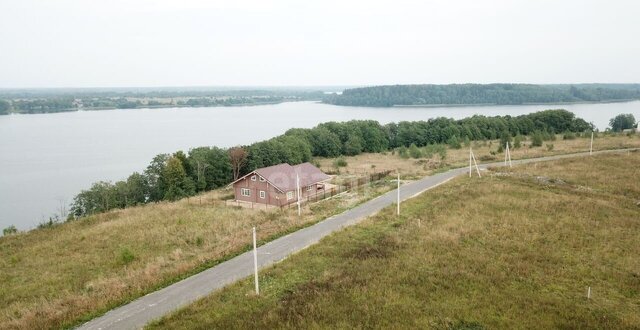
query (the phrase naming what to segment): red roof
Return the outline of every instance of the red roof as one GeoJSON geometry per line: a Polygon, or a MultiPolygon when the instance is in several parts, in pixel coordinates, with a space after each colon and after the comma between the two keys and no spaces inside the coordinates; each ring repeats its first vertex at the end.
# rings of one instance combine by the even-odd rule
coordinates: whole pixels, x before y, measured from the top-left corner
{"type": "Polygon", "coordinates": [[[300,183],[299,182],[300,188],[330,179],[330,177],[315,166],[307,162],[293,166],[286,163],[276,165],[268,167],[257,169],[253,171],[262,177],[279,190],[283,192],[292,191],[296,189],[296,175],[298,175],[300,183]]]}

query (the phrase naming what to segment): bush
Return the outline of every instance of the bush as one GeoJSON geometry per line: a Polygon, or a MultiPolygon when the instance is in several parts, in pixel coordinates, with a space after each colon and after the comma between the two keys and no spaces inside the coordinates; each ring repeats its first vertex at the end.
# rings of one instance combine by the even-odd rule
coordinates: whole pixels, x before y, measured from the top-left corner
{"type": "Polygon", "coordinates": [[[406,147],[404,146],[402,146],[398,148],[398,153],[401,158],[405,158],[405,159],[409,158],[409,155],[406,147]]]}
{"type": "Polygon", "coordinates": [[[565,132],[563,136],[563,140],[572,140],[576,138],[576,135],[574,133],[570,132],[565,132]]]}
{"type": "Polygon", "coordinates": [[[346,167],[348,164],[345,158],[343,157],[339,157],[335,159],[333,163],[333,166],[337,168],[342,167],[346,167]]]}
{"type": "Polygon", "coordinates": [[[548,151],[552,151],[554,148],[554,144],[546,144],[547,149],[548,151]]]}
{"type": "Polygon", "coordinates": [[[17,233],[17,229],[14,224],[10,226],[3,229],[3,236],[7,236],[9,235],[16,234],[17,233]]]}
{"type": "Polygon", "coordinates": [[[541,132],[539,131],[535,131],[531,137],[531,146],[534,147],[538,147],[542,146],[543,142],[543,136],[541,132]]]}
{"type": "Polygon", "coordinates": [[[124,248],[121,248],[119,256],[119,261],[123,264],[125,265],[131,262],[135,259],[135,255],[126,247],[122,247],[124,248]]]}
{"type": "Polygon", "coordinates": [[[451,136],[447,142],[448,145],[452,148],[456,149],[460,149],[462,146],[457,136],[453,135],[454,136],[451,136]]]}
{"type": "Polygon", "coordinates": [[[415,144],[411,144],[409,148],[409,155],[413,158],[418,158],[422,157],[422,152],[415,144]]]}
{"type": "Polygon", "coordinates": [[[514,139],[513,146],[514,149],[520,148],[523,138],[520,134],[517,134],[514,139]]]}

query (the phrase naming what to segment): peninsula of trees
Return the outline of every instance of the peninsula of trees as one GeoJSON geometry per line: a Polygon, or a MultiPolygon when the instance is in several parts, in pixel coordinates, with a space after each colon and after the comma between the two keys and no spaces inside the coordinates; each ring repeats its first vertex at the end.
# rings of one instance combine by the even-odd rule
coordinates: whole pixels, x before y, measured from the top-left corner
{"type": "Polygon", "coordinates": [[[341,94],[330,94],[323,97],[323,102],[336,105],[353,106],[373,106],[377,107],[410,106],[463,105],[510,105],[533,104],[568,103],[619,101],[636,100],[640,99],[640,84],[593,84],[559,85],[507,84],[462,84],[440,85],[426,84],[422,85],[397,85],[381,86],[347,89],[341,94]]]}

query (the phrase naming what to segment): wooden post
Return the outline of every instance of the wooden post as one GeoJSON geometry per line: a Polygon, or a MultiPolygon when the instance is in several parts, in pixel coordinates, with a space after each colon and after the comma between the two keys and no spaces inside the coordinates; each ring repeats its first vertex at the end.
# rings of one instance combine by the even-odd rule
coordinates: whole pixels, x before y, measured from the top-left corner
{"type": "Polygon", "coordinates": [[[593,130],[591,135],[590,150],[590,156],[592,155],[593,151],[593,144],[594,134],[593,130]]]}
{"type": "Polygon", "coordinates": [[[591,288],[589,285],[587,292],[587,299],[590,299],[591,293],[591,288]]]}
{"type": "Polygon", "coordinates": [[[253,248],[254,269],[254,273],[255,289],[256,295],[259,295],[259,281],[258,274],[257,253],[256,232],[256,227],[253,227],[253,248]]]}

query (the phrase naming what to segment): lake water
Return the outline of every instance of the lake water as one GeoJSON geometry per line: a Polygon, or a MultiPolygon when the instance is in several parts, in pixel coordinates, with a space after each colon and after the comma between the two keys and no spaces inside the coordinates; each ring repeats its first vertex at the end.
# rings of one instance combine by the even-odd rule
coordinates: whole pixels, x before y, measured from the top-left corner
{"type": "Polygon", "coordinates": [[[382,123],[421,120],[442,116],[458,119],[476,114],[489,115],[519,115],[552,108],[564,108],[593,123],[601,130],[607,127],[609,119],[620,113],[632,113],[640,120],[640,101],[622,103],[596,104],[457,107],[429,108],[385,108],[341,107],[312,102],[298,102],[273,105],[237,107],[147,109],[70,112],[66,113],[0,116],[0,229],[12,224],[21,229],[32,228],[71,202],[75,194],[99,180],[121,180],[134,171],[142,171],[156,154],[173,152],[199,146],[215,146],[224,147],[255,142],[281,134],[291,127],[312,127],[322,122],[358,119],[373,119],[382,123]]]}

